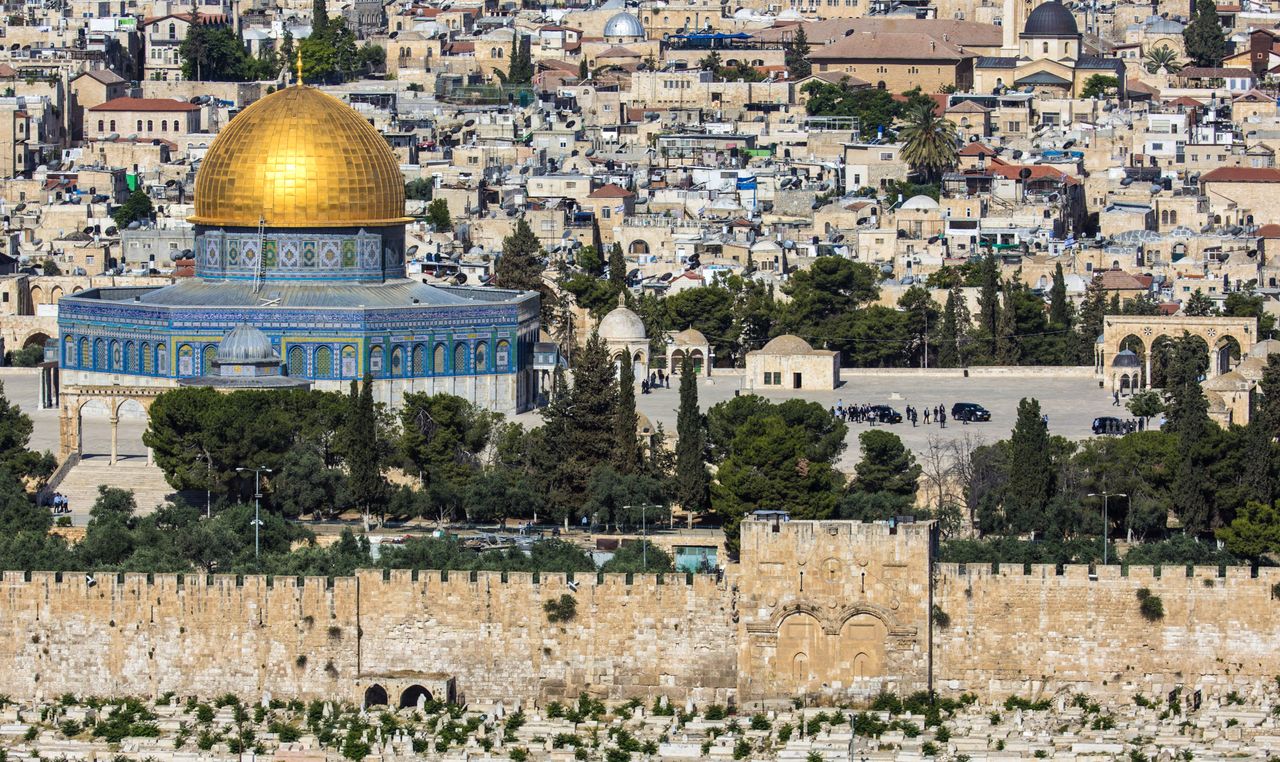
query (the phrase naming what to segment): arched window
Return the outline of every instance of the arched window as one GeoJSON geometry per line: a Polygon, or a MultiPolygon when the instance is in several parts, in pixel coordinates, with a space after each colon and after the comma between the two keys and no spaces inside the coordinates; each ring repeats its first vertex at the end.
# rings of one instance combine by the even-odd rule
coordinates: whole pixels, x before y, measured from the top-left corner
{"type": "Polygon", "coordinates": [[[504,340],[500,340],[496,346],[495,368],[499,371],[508,371],[510,362],[510,345],[508,341],[504,340]]]}
{"type": "Polygon", "coordinates": [[[342,363],[341,372],[344,377],[353,378],[357,375],[356,360],[356,348],[350,344],[343,347],[341,354],[342,363]]]}
{"type": "Polygon", "coordinates": [[[76,355],[76,348],[74,340],[71,335],[64,336],[63,365],[67,367],[75,367],[76,355]]]}
{"type": "Polygon", "coordinates": [[[329,378],[333,376],[333,354],[331,349],[327,346],[321,346],[315,350],[314,363],[315,370],[314,374],[316,378],[329,378]]]}
{"type": "Polygon", "coordinates": [[[380,377],[384,376],[384,352],[381,346],[375,346],[370,350],[369,361],[369,371],[371,376],[376,377],[380,377]]]}
{"type": "Polygon", "coordinates": [[[173,23],[168,24],[168,36],[171,41],[177,39],[176,25],[173,23]]]}
{"type": "MultiPolygon", "coordinates": [[[[161,123],[161,132],[168,131],[168,124],[167,120],[162,120],[161,123]]],[[[175,124],[176,126],[176,121],[175,124]]]]}
{"type": "Polygon", "coordinates": [[[294,346],[289,349],[288,354],[287,367],[288,375],[296,377],[304,377],[306,374],[306,353],[302,346],[294,346]]]}
{"type": "Polygon", "coordinates": [[[460,342],[455,345],[453,357],[453,374],[462,374],[467,372],[467,363],[468,353],[466,344],[460,342]]]}
{"type": "Polygon", "coordinates": [[[158,375],[167,375],[169,371],[169,358],[167,352],[167,347],[163,342],[157,345],[155,353],[157,370],[158,375]]]}
{"type": "Polygon", "coordinates": [[[214,371],[214,362],[217,356],[217,344],[207,344],[202,351],[202,359],[201,374],[212,374],[214,371]]]}
{"type": "Polygon", "coordinates": [[[488,351],[487,344],[482,341],[476,345],[474,356],[474,371],[478,373],[488,372],[488,351]]]}
{"type": "Polygon", "coordinates": [[[114,119],[110,121],[110,128],[109,128],[111,132],[115,132],[116,130],[116,123],[114,119]]]}
{"type": "Polygon", "coordinates": [[[413,376],[422,376],[426,374],[425,360],[425,347],[421,344],[416,344],[412,351],[411,364],[413,376]]]}
{"type": "Polygon", "coordinates": [[[443,343],[438,343],[433,350],[433,355],[432,370],[433,374],[441,374],[445,373],[445,361],[446,351],[443,343]]]}
{"type": "Polygon", "coordinates": [[[140,365],[141,369],[144,374],[153,374],[155,371],[155,360],[150,343],[143,342],[140,347],[140,365]]]}
{"type": "Polygon", "coordinates": [[[1175,225],[1177,224],[1177,210],[1169,210],[1169,218],[1170,224],[1175,225]]]}
{"type": "Polygon", "coordinates": [[[135,353],[136,346],[131,340],[124,345],[123,368],[125,372],[137,372],[137,357],[135,353]]]}
{"type": "Polygon", "coordinates": [[[197,374],[194,367],[194,350],[192,346],[188,344],[182,344],[178,350],[178,374],[181,378],[197,374]]]}
{"type": "Polygon", "coordinates": [[[99,119],[101,120],[98,120],[98,126],[97,128],[99,132],[104,132],[105,128],[104,120],[99,119]]]}
{"type": "Polygon", "coordinates": [[[90,342],[87,338],[81,338],[79,343],[80,351],[80,359],[79,366],[85,368],[92,368],[93,362],[92,348],[90,342]]]}
{"type": "Polygon", "coordinates": [[[392,349],[391,356],[391,375],[394,377],[402,377],[404,374],[404,351],[402,347],[398,346],[392,349]]]}
{"type": "Polygon", "coordinates": [[[98,370],[103,370],[107,369],[107,362],[108,362],[106,342],[102,339],[97,339],[94,344],[94,360],[93,367],[98,370]]]}
{"type": "Polygon", "coordinates": [[[146,124],[147,126],[147,131],[150,132],[154,130],[154,124],[152,120],[147,120],[146,124]]]}
{"type": "Polygon", "coordinates": [[[1049,43],[1046,41],[1042,43],[1042,52],[1046,54],[1049,53],[1049,43]]]}
{"type": "Polygon", "coordinates": [[[142,132],[143,128],[143,120],[139,119],[136,123],[136,131],[138,132],[142,132]]]}

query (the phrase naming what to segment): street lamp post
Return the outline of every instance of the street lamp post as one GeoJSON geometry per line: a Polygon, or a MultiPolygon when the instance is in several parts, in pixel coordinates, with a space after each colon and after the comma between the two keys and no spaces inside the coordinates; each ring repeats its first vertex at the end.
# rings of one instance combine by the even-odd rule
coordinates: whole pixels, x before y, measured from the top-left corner
{"type": "Polygon", "coordinates": [[[647,531],[646,512],[648,507],[661,508],[662,506],[655,504],[642,504],[638,505],[631,505],[623,506],[623,509],[628,511],[634,508],[639,508],[642,513],[642,570],[647,571],[647,531]]]}
{"type": "Polygon", "coordinates": [[[212,483],[211,458],[203,453],[199,453],[194,457],[198,461],[202,460],[206,462],[207,470],[206,509],[206,518],[211,518],[211,487],[212,483]]]}
{"type": "Polygon", "coordinates": [[[260,477],[262,472],[271,473],[272,469],[260,466],[251,469],[240,467],[236,468],[236,472],[243,472],[249,470],[255,471],[255,511],[254,526],[255,548],[255,561],[260,557],[260,548],[259,531],[262,523],[259,517],[260,513],[261,483],[260,477]]]}
{"type": "Polygon", "coordinates": [[[1108,555],[1108,550],[1107,546],[1109,522],[1108,513],[1108,507],[1109,497],[1113,496],[1122,497],[1128,497],[1127,493],[1111,493],[1104,490],[1102,493],[1088,493],[1088,496],[1093,497],[1102,496],[1104,504],[1104,523],[1102,535],[1103,549],[1103,559],[1104,567],[1107,563],[1108,555]]]}

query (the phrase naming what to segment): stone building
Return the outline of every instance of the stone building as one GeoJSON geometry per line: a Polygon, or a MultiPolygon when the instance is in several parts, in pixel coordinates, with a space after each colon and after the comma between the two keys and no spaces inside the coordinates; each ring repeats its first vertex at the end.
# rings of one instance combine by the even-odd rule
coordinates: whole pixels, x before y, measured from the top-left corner
{"type": "Polygon", "coordinates": [[[633,365],[633,371],[636,379],[647,378],[648,372],[650,350],[648,336],[643,322],[637,314],[625,306],[625,294],[620,294],[618,307],[606,314],[596,330],[617,365],[629,360],[633,365]]]}
{"type": "Polygon", "coordinates": [[[795,389],[806,390],[832,390],[840,384],[839,353],[831,350],[815,350],[804,339],[788,334],[774,338],[761,349],[747,353],[744,387],[748,389],[769,390],[795,389]]]}

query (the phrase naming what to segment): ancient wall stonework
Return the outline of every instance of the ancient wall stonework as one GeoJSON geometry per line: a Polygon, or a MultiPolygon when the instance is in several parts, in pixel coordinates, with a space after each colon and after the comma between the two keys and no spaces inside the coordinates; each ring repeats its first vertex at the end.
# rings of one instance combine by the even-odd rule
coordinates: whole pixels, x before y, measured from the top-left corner
{"type": "Polygon", "coordinates": [[[1183,566],[1163,568],[1158,575],[1152,567],[1130,567],[1124,577],[1119,566],[1098,567],[1095,576],[1084,566],[1065,566],[1061,574],[1051,565],[989,567],[936,564],[934,602],[949,619],[949,627],[934,627],[935,688],[944,692],[971,691],[983,696],[1030,695],[1067,688],[1088,693],[1143,693],[1151,698],[1179,687],[1220,692],[1270,682],[1280,675],[1280,606],[1271,589],[1280,581],[1280,569],[1261,568],[1254,579],[1247,567],[1229,567],[1221,578],[1216,567],[1195,567],[1190,577],[1183,566]],[[1160,598],[1164,616],[1152,622],[1141,616],[1137,591],[1144,588],[1160,598]]]}
{"type": "Polygon", "coordinates": [[[1060,690],[1161,695],[1177,687],[1223,692],[1272,681],[1280,672],[1280,618],[1271,588],[1280,582],[1280,570],[1230,569],[1220,578],[1216,568],[1170,569],[1103,567],[1092,577],[1086,567],[930,565],[932,526],[752,520],[743,523],[741,562],[722,575],[585,575],[368,571],[340,579],[106,574],[4,573],[0,603],[0,692],[16,699],[50,699],[63,693],[156,696],[172,691],[180,695],[325,698],[411,704],[424,692],[446,699],[548,701],[586,693],[609,699],[668,697],[679,702],[757,704],[803,696],[817,703],[865,699],[883,690],[1032,696],[1060,690]],[[550,622],[543,604],[570,594],[577,610],[569,621],[550,622]],[[1137,590],[1144,588],[1161,599],[1164,617],[1151,622],[1140,614],[1137,590]]]}

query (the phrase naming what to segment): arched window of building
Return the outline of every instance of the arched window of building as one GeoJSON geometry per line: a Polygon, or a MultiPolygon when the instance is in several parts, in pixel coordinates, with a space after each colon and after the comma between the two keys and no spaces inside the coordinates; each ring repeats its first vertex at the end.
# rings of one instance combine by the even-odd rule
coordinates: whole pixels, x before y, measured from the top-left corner
{"type": "Polygon", "coordinates": [[[196,374],[194,365],[195,359],[195,353],[193,347],[188,344],[182,344],[178,350],[178,375],[181,377],[191,376],[196,374]]]}
{"type": "Polygon", "coordinates": [[[375,346],[370,350],[369,361],[369,371],[372,377],[383,377],[385,374],[384,367],[384,352],[381,346],[375,346]]]}
{"type": "Polygon", "coordinates": [[[327,346],[322,346],[316,349],[314,358],[315,378],[329,378],[333,376],[333,354],[331,349],[327,346]]]}
{"type": "Polygon", "coordinates": [[[98,120],[98,124],[97,128],[100,133],[104,131],[105,127],[104,120],[99,119],[101,120],[98,120]]]}
{"type": "Polygon", "coordinates": [[[287,367],[288,375],[296,377],[304,377],[306,374],[306,353],[302,346],[294,346],[289,349],[288,354],[287,367]]]}
{"type": "Polygon", "coordinates": [[[154,374],[155,370],[155,358],[153,354],[152,349],[149,343],[143,342],[140,347],[140,365],[141,369],[144,374],[154,374]]]}
{"type": "Polygon", "coordinates": [[[136,132],[142,132],[143,128],[143,120],[140,119],[136,121],[136,132]]]}
{"type": "Polygon", "coordinates": [[[214,373],[214,362],[217,356],[217,344],[207,344],[202,351],[202,362],[200,374],[210,374],[214,373]]]}
{"type": "Polygon", "coordinates": [[[154,124],[152,120],[147,120],[146,124],[147,126],[147,131],[150,132],[154,130],[154,124]]]}
{"type": "Polygon", "coordinates": [[[392,349],[391,356],[391,375],[394,377],[402,377],[404,374],[404,352],[402,347],[397,346],[392,349]]]}
{"type": "Polygon", "coordinates": [[[433,374],[445,374],[445,368],[446,351],[443,343],[439,343],[434,348],[433,353],[432,370],[433,374]]]}
{"type": "Polygon", "coordinates": [[[116,130],[116,124],[115,120],[110,120],[110,128],[109,128],[111,132],[115,132],[116,130]]]}
{"type": "Polygon", "coordinates": [[[93,367],[98,370],[106,370],[108,366],[107,347],[106,342],[102,339],[96,339],[94,346],[94,362],[93,367]]]}
{"type": "MultiPolygon", "coordinates": [[[[168,131],[168,124],[167,120],[162,120],[161,123],[161,131],[164,132],[168,131]]],[[[175,124],[176,126],[176,121],[175,124]]]]}
{"type": "Polygon", "coordinates": [[[135,353],[135,344],[131,341],[127,341],[124,346],[123,368],[125,372],[137,372],[137,357],[135,353]]]}
{"type": "Polygon", "coordinates": [[[506,340],[500,340],[496,346],[495,369],[501,372],[510,370],[510,343],[506,340]]]}
{"type": "Polygon", "coordinates": [[[169,358],[167,352],[167,347],[163,342],[157,345],[155,353],[157,373],[160,375],[167,375],[169,371],[169,358]]]}
{"type": "Polygon", "coordinates": [[[411,360],[412,366],[412,376],[424,376],[426,371],[425,365],[426,361],[425,356],[425,348],[422,344],[418,344],[413,347],[411,360]]]}
{"type": "Polygon", "coordinates": [[[482,341],[476,345],[474,356],[474,371],[478,373],[488,372],[488,351],[487,344],[482,341]]]}
{"type": "Polygon", "coordinates": [[[79,343],[80,349],[80,359],[79,366],[85,368],[92,368],[93,360],[92,350],[90,342],[87,338],[81,338],[79,343]]]}
{"type": "Polygon", "coordinates": [[[168,26],[168,36],[170,40],[177,40],[176,24],[171,22],[168,26]]]}
{"type": "Polygon", "coordinates": [[[71,335],[64,336],[63,362],[64,367],[75,367],[77,359],[75,341],[71,335]]]}
{"type": "Polygon", "coordinates": [[[342,365],[341,370],[343,377],[352,378],[356,377],[357,373],[356,358],[356,350],[354,346],[350,345],[345,345],[341,352],[341,357],[342,365]]]}
{"type": "Polygon", "coordinates": [[[463,374],[468,371],[467,367],[468,351],[465,343],[460,342],[455,345],[453,360],[453,370],[454,374],[463,374]]]}

